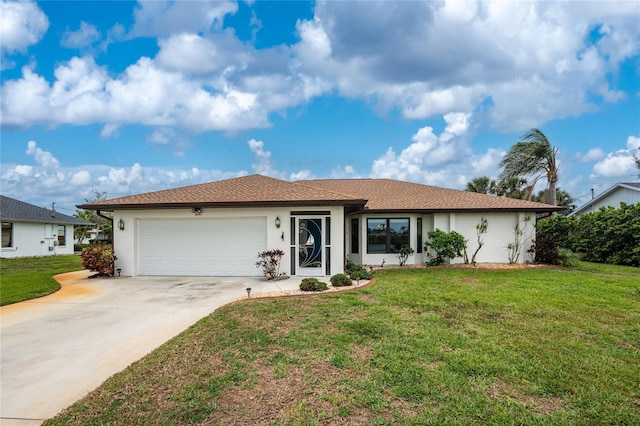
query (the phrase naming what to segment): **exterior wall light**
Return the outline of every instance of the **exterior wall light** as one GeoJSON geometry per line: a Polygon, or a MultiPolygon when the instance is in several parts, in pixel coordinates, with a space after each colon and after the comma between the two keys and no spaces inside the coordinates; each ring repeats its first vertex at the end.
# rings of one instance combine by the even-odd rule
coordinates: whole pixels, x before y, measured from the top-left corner
{"type": "Polygon", "coordinates": [[[124,219],[120,219],[118,222],[118,227],[120,230],[124,230],[125,228],[125,224],[123,220],[124,219]]]}
{"type": "Polygon", "coordinates": [[[198,207],[194,207],[193,209],[192,207],[192,213],[197,216],[201,216],[202,214],[202,209],[198,207]]]}
{"type": "Polygon", "coordinates": [[[279,217],[277,216],[275,220],[275,224],[276,228],[280,228],[281,224],[281,221],[279,217]]]}

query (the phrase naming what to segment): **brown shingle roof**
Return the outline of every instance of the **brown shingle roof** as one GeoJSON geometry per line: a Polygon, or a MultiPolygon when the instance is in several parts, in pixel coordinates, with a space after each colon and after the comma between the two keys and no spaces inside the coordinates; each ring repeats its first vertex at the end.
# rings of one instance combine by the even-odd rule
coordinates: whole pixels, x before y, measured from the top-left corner
{"type": "Polygon", "coordinates": [[[317,180],[301,181],[306,185],[331,191],[346,193],[356,197],[368,200],[365,209],[372,211],[386,211],[390,210],[411,211],[458,211],[469,210],[473,211],[490,210],[550,211],[561,210],[558,207],[524,200],[489,195],[387,179],[332,179],[330,180],[317,180]]]}
{"type": "Polygon", "coordinates": [[[77,208],[110,210],[118,208],[177,207],[232,206],[259,205],[331,205],[364,204],[365,200],[354,197],[296,183],[272,178],[256,174],[252,175],[201,184],[121,197],[97,202],[91,202],[77,206],[77,208]]]}
{"type": "Polygon", "coordinates": [[[78,205],[77,208],[109,210],[127,208],[189,207],[222,206],[351,205],[358,210],[363,207],[370,211],[482,211],[486,210],[533,211],[539,212],[561,210],[558,207],[527,201],[387,179],[349,179],[313,180],[290,182],[259,175],[251,175],[242,177],[171,189],[164,190],[78,205]]]}

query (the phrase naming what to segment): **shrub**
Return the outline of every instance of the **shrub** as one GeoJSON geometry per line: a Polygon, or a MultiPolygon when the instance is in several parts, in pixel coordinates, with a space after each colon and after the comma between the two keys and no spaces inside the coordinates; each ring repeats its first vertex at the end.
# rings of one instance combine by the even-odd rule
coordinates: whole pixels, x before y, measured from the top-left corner
{"type": "Polygon", "coordinates": [[[318,280],[317,278],[304,278],[300,285],[300,290],[305,291],[311,291],[318,292],[327,290],[328,288],[327,284],[318,280]]]}
{"type": "Polygon", "coordinates": [[[277,248],[276,249],[264,251],[258,254],[258,260],[255,265],[263,270],[263,276],[268,280],[275,279],[278,275],[279,265],[280,259],[284,256],[285,252],[277,248]]]}
{"type": "Polygon", "coordinates": [[[565,266],[574,266],[578,264],[579,258],[577,255],[570,250],[562,248],[559,249],[558,260],[560,265],[565,266]]]}
{"type": "Polygon", "coordinates": [[[427,263],[432,266],[444,264],[444,263],[453,258],[462,256],[462,252],[466,249],[466,242],[463,236],[456,231],[452,231],[448,233],[438,229],[428,232],[428,239],[425,243],[425,246],[432,249],[436,252],[435,257],[427,263]]]}
{"type": "Polygon", "coordinates": [[[371,273],[369,273],[366,269],[362,268],[361,268],[350,273],[350,277],[352,280],[356,280],[361,279],[370,280],[372,277],[371,273]]]}
{"type": "Polygon", "coordinates": [[[540,220],[536,225],[536,231],[537,235],[543,234],[554,238],[557,243],[558,247],[567,248],[572,248],[572,236],[575,231],[577,223],[574,216],[569,217],[559,214],[540,220]]]}
{"type": "Polygon", "coordinates": [[[560,264],[559,253],[559,247],[556,238],[552,235],[540,232],[536,234],[536,238],[532,248],[535,254],[535,262],[538,263],[551,264],[555,265],[560,264]]]}
{"type": "Polygon", "coordinates": [[[333,276],[330,279],[331,284],[335,287],[340,287],[349,286],[353,285],[351,278],[350,278],[344,274],[337,274],[333,276]]]}
{"type": "Polygon", "coordinates": [[[116,257],[112,245],[98,245],[94,246],[89,246],[84,248],[81,253],[82,263],[83,267],[91,271],[98,272],[100,275],[109,276],[113,275],[114,271],[116,257]]]}
{"type": "Polygon", "coordinates": [[[399,261],[399,266],[403,266],[406,262],[407,261],[409,256],[414,254],[414,249],[407,245],[403,245],[400,249],[401,250],[396,250],[396,255],[399,261]]]}

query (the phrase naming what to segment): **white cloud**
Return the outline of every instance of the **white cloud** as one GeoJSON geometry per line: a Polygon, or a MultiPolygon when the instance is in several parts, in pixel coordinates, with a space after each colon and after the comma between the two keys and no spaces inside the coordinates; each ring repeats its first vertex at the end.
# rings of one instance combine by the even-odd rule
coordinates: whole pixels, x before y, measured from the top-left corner
{"type": "Polygon", "coordinates": [[[234,14],[238,8],[237,3],[228,1],[208,0],[202,0],[195,2],[161,0],[163,1],[140,1],[134,12],[135,23],[130,35],[137,37],[142,36],[164,36],[179,33],[194,33],[207,32],[213,29],[221,29],[224,17],[228,14],[234,14]]]}
{"type": "Polygon", "coordinates": [[[69,180],[69,184],[76,186],[84,186],[90,183],[91,179],[91,174],[88,170],[83,170],[72,174],[69,180]]]}
{"type": "Polygon", "coordinates": [[[586,154],[583,155],[579,154],[577,155],[578,159],[582,162],[592,162],[597,161],[601,159],[606,156],[605,152],[600,148],[598,147],[596,148],[592,148],[588,150],[586,154]]]}
{"type": "Polygon", "coordinates": [[[611,87],[607,76],[616,72],[622,61],[638,53],[640,28],[637,24],[640,10],[626,2],[515,2],[496,1],[482,2],[348,2],[318,1],[314,19],[300,22],[297,27],[301,40],[295,48],[301,69],[335,85],[343,95],[370,99],[383,108],[399,108],[405,117],[415,119],[431,117],[455,111],[472,112],[479,108],[484,113],[477,115],[501,130],[518,131],[540,125],[552,119],[578,115],[596,108],[594,101],[617,102],[626,95],[611,87]],[[600,37],[596,40],[588,36],[594,28],[600,28],[600,37]]]}
{"type": "Polygon", "coordinates": [[[432,168],[437,168],[465,159],[470,152],[468,145],[467,132],[469,128],[470,115],[462,113],[451,113],[444,116],[446,127],[439,136],[433,133],[433,127],[424,127],[418,130],[412,138],[412,143],[398,154],[391,148],[372,164],[372,176],[414,181],[424,181],[432,168]]]}
{"type": "Polygon", "coordinates": [[[60,165],[59,161],[50,153],[52,152],[45,151],[38,147],[35,141],[29,141],[27,145],[27,149],[25,152],[29,155],[33,156],[37,163],[42,166],[46,170],[55,170],[59,169],[60,165]]]}
{"type": "Polygon", "coordinates": [[[64,47],[73,49],[84,48],[100,40],[101,34],[94,25],[81,21],[80,28],[75,31],[68,31],[64,33],[61,38],[61,45],[64,47]]]}
{"type": "Polygon", "coordinates": [[[637,169],[634,157],[640,153],[640,137],[632,136],[628,137],[626,144],[626,149],[622,149],[608,153],[606,157],[595,164],[591,176],[592,178],[601,177],[611,177],[628,178],[637,176],[637,169]]]}
{"type": "Polygon", "coordinates": [[[38,6],[35,2],[29,1],[20,2],[4,0],[0,2],[0,36],[2,52],[24,52],[26,48],[39,42],[49,27],[49,22],[47,17],[38,6]]]}

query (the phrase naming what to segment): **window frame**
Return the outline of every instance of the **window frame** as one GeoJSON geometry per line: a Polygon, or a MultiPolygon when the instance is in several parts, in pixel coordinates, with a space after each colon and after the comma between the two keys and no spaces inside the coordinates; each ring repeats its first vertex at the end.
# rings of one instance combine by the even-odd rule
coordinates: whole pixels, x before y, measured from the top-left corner
{"type": "MultiPolygon", "coordinates": [[[[382,218],[370,217],[367,220],[367,236],[366,240],[367,248],[367,254],[392,254],[397,252],[392,250],[392,245],[391,220],[404,220],[407,224],[406,242],[400,245],[411,245],[411,221],[409,217],[386,217],[382,218]],[[370,225],[370,221],[378,221],[376,222],[384,221],[384,233],[385,247],[384,251],[380,250],[371,250],[372,245],[371,240],[372,235],[370,232],[371,228],[370,225]]],[[[379,224],[375,226],[381,226],[379,224]]]]}
{"type": "Polygon", "coordinates": [[[1,248],[11,248],[15,247],[13,245],[14,241],[13,236],[14,224],[11,222],[1,222],[1,226],[2,232],[1,237],[2,241],[0,242],[1,246],[1,248]],[[8,234],[9,236],[8,241],[8,245],[5,245],[4,243],[5,229],[8,229],[8,234]],[[5,225],[9,225],[7,226],[5,228],[5,225]]]}
{"type": "Polygon", "coordinates": [[[63,247],[65,247],[67,242],[66,229],[66,225],[64,225],[58,224],[57,234],[56,239],[57,237],[58,246],[63,247]]]}

